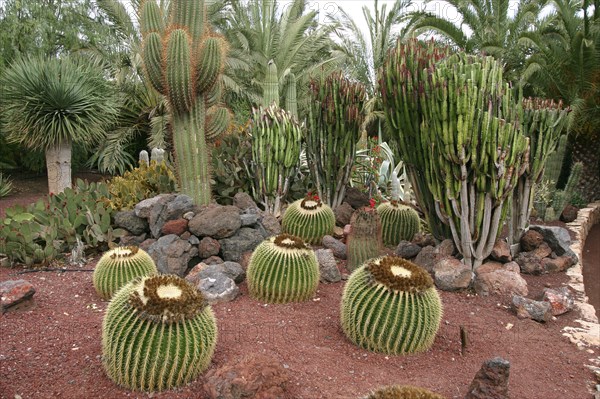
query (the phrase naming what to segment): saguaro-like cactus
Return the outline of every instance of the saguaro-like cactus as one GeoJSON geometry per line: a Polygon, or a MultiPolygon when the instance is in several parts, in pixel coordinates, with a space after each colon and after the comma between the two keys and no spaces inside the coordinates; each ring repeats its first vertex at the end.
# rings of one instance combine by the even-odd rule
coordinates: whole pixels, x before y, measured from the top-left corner
{"type": "Polygon", "coordinates": [[[226,45],[222,38],[210,32],[206,19],[204,0],[171,0],[169,7],[169,15],[166,19],[155,0],[146,0],[141,3],[139,12],[141,29],[143,37],[142,57],[146,75],[154,88],[165,96],[169,105],[176,164],[181,191],[189,195],[199,205],[209,204],[211,198],[210,173],[207,146],[207,140],[213,139],[226,129],[229,122],[229,112],[218,104],[221,90],[219,80],[224,63],[226,45]]]}
{"type": "Polygon", "coordinates": [[[367,92],[362,84],[352,82],[344,77],[340,71],[323,78],[312,80],[310,85],[311,101],[307,134],[307,153],[309,157],[309,167],[320,198],[330,206],[334,208],[342,203],[345,193],[346,186],[351,176],[351,170],[355,159],[356,145],[360,137],[360,130],[364,117],[363,110],[367,92]]]}
{"type": "Polygon", "coordinates": [[[382,231],[380,218],[378,212],[373,208],[365,207],[355,211],[352,216],[350,221],[351,229],[348,239],[347,252],[347,270],[351,272],[357,268],[364,262],[369,259],[378,257],[382,249],[382,231]]]}

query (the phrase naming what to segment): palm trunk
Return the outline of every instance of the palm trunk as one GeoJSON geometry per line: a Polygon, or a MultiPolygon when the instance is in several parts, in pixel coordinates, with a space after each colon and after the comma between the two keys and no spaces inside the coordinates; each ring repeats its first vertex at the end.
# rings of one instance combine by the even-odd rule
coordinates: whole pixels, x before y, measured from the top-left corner
{"type": "Polygon", "coordinates": [[[64,189],[72,186],[71,173],[71,161],[72,143],[68,140],[56,144],[47,148],[45,152],[47,168],[49,193],[57,194],[63,192],[64,189]]]}

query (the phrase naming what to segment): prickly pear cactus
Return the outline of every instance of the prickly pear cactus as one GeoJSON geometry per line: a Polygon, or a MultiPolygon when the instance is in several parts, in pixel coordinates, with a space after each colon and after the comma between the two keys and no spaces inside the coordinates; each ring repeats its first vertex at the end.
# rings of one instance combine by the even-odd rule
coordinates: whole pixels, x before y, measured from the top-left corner
{"type": "Polygon", "coordinates": [[[357,345],[369,350],[391,354],[405,354],[425,351],[432,345],[440,324],[442,313],[441,300],[430,276],[425,270],[411,262],[396,256],[386,256],[368,261],[352,273],[344,289],[341,304],[341,325],[347,337],[357,345]]]}
{"type": "Polygon", "coordinates": [[[411,386],[404,386],[397,385],[380,388],[363,399],[444,399],[444,397],[423,388],[411,386]]]}
{"type": "Polygon", "coordinates": [[[308,300],[313,296],[317,289],[320,275],[318,262],[313,250],[300,238],[286,234],[281,234],[264,241],[256,248],[251,257],[247,272],[247,281],[250,294],[258,300],[273,303],[298,302],[308,300]]]}
{"type": "Polygon", "coordinates": [[[296,201],[289,205],[282,218],[282,232],[297,236],[311,244],[320,244],[323,236],[332,234],[335,226],[335,216],[331,208],[327,205],[321,202],[318,196],[309,194],[306,198],[296,201]]]}
{"type": "Polygon", "coordinates": [[[365,207],[355,211],[352,216],[350,221],[351,229],[348,237],[347,252],[347,262],[346,267],[348,271],[352,272],[369,259],[380,256],[382,248],[382,233],[380,217],[374,208],[365,207]]]}
{"type": "Polygon", "coordinates": [[[397,246],[400,241],[405,240],[410,241],[420,228],[420,219],[418,214],[414,209],[409,206],[401,204],[396,201],[392,201],[383,203],[377,207],[377,211],[381,218],[382,232],[382,239],[385,246],[397,246]]]}
{"type": "Polygon", "coordinates": [[[126,285],[115,294],[107,309],[102,326],[102,343],[103,365],[108,376],[117,384],[133,390],[146,391],[160,391],[177,387],[190,382],[206,369],[210,362],[214,352],[217,336],[216,321],[212,310],[198,290],[186,280],[173,275],[157,275],[138,278],[126,285]]]}
{"type": "Polygon", "coordinates": [[[118,247],[108,251],[101,257],[97,264],[93,274],[93,283],[97,293],[104,299],[110,299],[116,291],[136,277],[147,276],[153,274],[159,274],[154,261],[145,251],[135,246],[129,246],[127,247],[118,247]]]}

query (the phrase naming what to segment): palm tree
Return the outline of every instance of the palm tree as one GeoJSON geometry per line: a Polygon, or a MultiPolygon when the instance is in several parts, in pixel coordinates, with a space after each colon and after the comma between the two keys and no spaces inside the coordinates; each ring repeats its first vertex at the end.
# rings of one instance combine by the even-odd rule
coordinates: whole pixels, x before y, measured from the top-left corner
{"type": "MultiPolygon", "coordinates": [[[[533,28],[541,10],[545,4],[544,0],[526,0],[520,1],[514,14],[510,0],[448,0],[446,3],[455,8],[457,17],[450,19],[446,16],[438,16],[431,12],[421,11],[413,13],[409,29],[416,34],[426,33],[439,35],[446,44],[459,48],[469,53],[484,53],[504,62],[508,80],[515,80],[524,64],[528,49],[519,42],[522,35],[533,28]]],[[[434,4],[434,0],[427,0],[425,4],[434,4]]]]}
{"type": "Polygon", "coordinates": [[[564,102],[570,106],[572,111],[569,116],[570,145],[573,162],[582,162],[584,166],[579,188],[588,200],[600,199],[600,9],[600,2],[596,1],[593,15],[589,15],[588,0],[553,0],[554,12],[547,16],[536,32],[527,36],[534,49],[534,53],[529,60],[523,78],[535,87],[541,95],[564,102]]]}
{"type": "Polygon", "coordinates": [[[101,70],[84,58],[80,57],[51,58],[39,57],[18,59],[5,71],[0,81],[2,89],[0,99],[8,139],[32,149],[40,149],[45,151],[47,167],[49,192],[58,193],[71,186],[71,148],[74,143],[90,146],[104,138],[106,130],[115,120],[117,113],[117,103],[113,88],[104,77],[101,70]]]}

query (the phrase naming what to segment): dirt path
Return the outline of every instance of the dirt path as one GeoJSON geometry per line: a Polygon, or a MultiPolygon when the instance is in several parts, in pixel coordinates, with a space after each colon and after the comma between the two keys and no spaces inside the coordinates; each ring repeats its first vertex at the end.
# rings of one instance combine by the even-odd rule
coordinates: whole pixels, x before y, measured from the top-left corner
{"type": "Polygon", "coordinates": [[[585,292],[589,299],[589,303],[593,305],[596,310],[596,314],[600,317],[600,223],[598,223],[589,231],[583,250],[583,275],[585,287],[585,292]]]}

